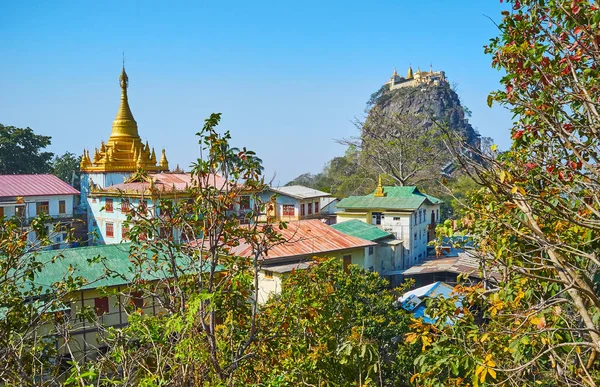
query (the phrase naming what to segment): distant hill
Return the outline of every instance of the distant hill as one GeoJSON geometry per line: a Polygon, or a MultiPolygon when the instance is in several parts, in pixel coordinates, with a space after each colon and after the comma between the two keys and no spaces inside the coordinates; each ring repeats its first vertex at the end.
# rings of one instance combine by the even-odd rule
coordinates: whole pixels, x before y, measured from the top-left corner
{"type": "MultiPolygon", "coordinates": [[[[305,173],[290,181],[288,185],[298,184],[330,192],[339,197],[369,193],[375,188],[378,175],[382,173],[382,165],[374,165],[369,156],[378,151],[366,146],[367,136],[386,138],[392,140],[404,136],[407,129],[415,133],[419,147],[420,156],[434,161],[420,172],[421,177],[425,175],[430,178],[430,182],[423,182],[419,178],[415,184],[425,189],[436,185],[435,180],[444,170],[453,170],[453,159],[441,144],[424,144],[421,137],[428,137],[431,131],[432,143],[436,141],[433,136],[437,129],[434,122],[448,128],[452,132],[460,134],[469,145],[476,148],[480,147],[480,135],[469,122],[470,111],[462,105],[459,97],[448,82],[443,71],[437,72],[415,72],[414,77],[410,69],[409,76],[405,78],[398,76],[395,71],[391,79],[376,92],[372,94],[367,104],[365,121],[358,124],[361,134],[353,143],[348,141],[349,147],[345,156],[335,158],[325,165],[323,171],[315,174],[305,173]],[[409,117],[408,124],[398,125],[392,121],[399,116],[409,117]],[[396,126],[390,131],[388,123],[396,126]]],[[[409,168],[419,168],[420,164],[413,160],[409,168]]],[[[399,183],[390,178],[388,184],[395,185],[399,183]]]]}

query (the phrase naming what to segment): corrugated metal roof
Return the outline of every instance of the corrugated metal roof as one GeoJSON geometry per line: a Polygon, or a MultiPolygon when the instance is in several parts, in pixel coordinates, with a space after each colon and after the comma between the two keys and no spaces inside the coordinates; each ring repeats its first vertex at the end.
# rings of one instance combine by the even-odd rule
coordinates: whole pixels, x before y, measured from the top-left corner
{"type": "Polygon", "coordinates": [[[331,194],[311,188],[303,186],[298,185],[289,186],[279,187],[276,188],[272,187],[270,189],[277,193],[293,197],[299,199],[306,199],[322,197],[327,197],[331,196],[331,194]]]}
{"type": "MultiPolygon", "coordinates": [[[[39,286],[44,290],[50,288],[53,283],[62,281],[69,275],[83,278],[88,282],[80,289],[90,289],[102,287],[118,286],[128,284],[133,278],[136,268],[132,262],[130,251],[131,243],[115,244],[63,249],[62,251],[49,250],[38,253],[35,257],[36,261],[44,264],[42,271],[36,274],[34,282],[30,285],[39,286]],[[119,275],[107,275],[107,270],[119,275]],[[95,259],[98,257],[106,258],[101,261],[95,259]]],[[[147,263],[143,268],[142,278],[151,281],[165,278],[167,271],[166,263],[170,261],[165,255],[159,254],[156,260],[152,259],[153,253],[147,251],[148,256],[147,263]],[[146,270],[151,268],[157,268],[157,270],[146,270]]],[[[197,261],[191,257],[181,254],[176,259],[182,273],[189,271],[197,261]]]]}
{"type": "Polygon", "coordinates": [[[31,196],[71,195],[76,195],[80,192],[65,182],[54,175],[48,174],[29,174],[27,175],[0,175],[0,197],[31,196]]]}
{"type": "MultiPolygon", "coordinates": [[[[404,276],[411,276],[434,273],[447,272],[460,274],[464,273],[477,278],[481,278],[480,269],[480,263],[478,259],[462,251],[457,257],[435,258],[425,261],[421,264],[413,266],[408,269],[404,272],[404,276]]],[[[499,278],[499,274],[493,271],[489,273],[492,277],[499,278]]]]}
{"type": "MultiPolygon", "coordinates": [[[[147,175],[153,182],[154,189],[160,191],[172,192],[173,191],[186,191],[192,184],[191,174],[187,173],[152,173],[147,175]]],[[[104,188],[104,191],[117,191],[136,192],[143,193],[152,186],[148,181],[132,181],[112,185],[104,188]]],[[[214,186],[220,188],[226,186],[226,179],[218,175],[210,175],[208,182],[214,186]]]]}
{"type": "Polygon", "coordinates": [[[393,235],[373,225],[371,225],[356,219],[352,219],[347,221],[346,221],[332,225],[333,228],[347,235],[355,236],[356,237],[367,240],[372,241],[392,236],[393,235]]]}
{"type": "MultiPolygon", "coordinates": [[[[264,257],[266,259],[270,259],[319,255],[325,253],[371,246],[377,245],[369,241],[345,234],[323,223],[319,220],[301,220],[287,223],[287,229],[279,230],[286,242],[271,247],[264,257]]],[[[250,256],[252,251],[250,245],[243,243],[232,249],[231,253],[240,256],[250,256]]]]}
{"type": "Polygon", "coordinates": [[[389,186],[383,186],[385,197],[376,197],[372,194],[364,196],[352,196],[343,199],[336,205],[338,208],[351,209],[367,209],[402,210],[414,210],[420,207],[424,201],[428,201],[434,204],[443,203],[440,199],[421,193],[416,187],[412,186],[397,187],[389,186]]]}

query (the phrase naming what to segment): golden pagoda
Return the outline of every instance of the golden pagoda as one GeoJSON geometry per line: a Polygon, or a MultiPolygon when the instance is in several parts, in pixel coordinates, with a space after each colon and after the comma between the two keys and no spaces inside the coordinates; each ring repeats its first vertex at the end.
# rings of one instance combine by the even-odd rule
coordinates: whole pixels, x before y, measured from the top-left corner
{"type": "Polygon", "coordinates": [[[92,156],[88,150],[84,150],[80,166],[82,172],[102,173],[107,172],[134,172],[140,168],[150,172],[168,171],[168,162],[163,148],[161,160],[157,163],[155,150],[149,146],[148,142],[142,144],[137,125],[129,106],[127,93],[128,83],[128,77],[123,66],[120,78],[121,100],[117,115],[113,122],[111,135],[106,143],[102,142],[100,148],[96,148],[92,156]]]}

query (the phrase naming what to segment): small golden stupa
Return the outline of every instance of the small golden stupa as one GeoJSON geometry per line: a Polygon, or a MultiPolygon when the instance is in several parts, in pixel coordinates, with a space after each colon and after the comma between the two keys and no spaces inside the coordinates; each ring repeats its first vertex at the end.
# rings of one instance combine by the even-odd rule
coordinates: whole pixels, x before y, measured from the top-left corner
{"type": "Polygon", "coordinates": [[[81,172],[133,172],[141,168],[149,172],[168,171],[168,162],[163,148],[161,158],[158,163],[155,151],[147,142],[143,144],[138,133],[138,127],[129,106],[127,93],[128,79],[124,66],[120,76],[121,100],[117,115],[113,122],[111,135],[106,143],[102,142],[100,148],[95,149],[92,156],[88,150],[84,150],[80,166],[81,172]]]}

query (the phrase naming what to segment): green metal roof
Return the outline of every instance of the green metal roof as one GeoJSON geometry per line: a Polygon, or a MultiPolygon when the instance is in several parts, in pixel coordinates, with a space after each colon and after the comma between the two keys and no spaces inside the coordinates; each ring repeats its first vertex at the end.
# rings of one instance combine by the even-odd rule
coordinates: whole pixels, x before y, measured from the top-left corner
{"type": "Polygon", "coordinates": [[[356,219],[350,220],[335,224],[331,226],[333,228],[347,235],[353,236],[370,241],[374,241],[383,238],[392,236],[392,234],[384,231],[373,225],[371,225],[356,219]]]}
{"type": "Polygon", "coordinates": [[[438,204],[443,202],[439,199],[422,193],[415,187],[411,186],[396,187],[392,186],[383,186],[385,197],[376,197],[372,194],[364,196],[352,196],[343,199],[336,205],[338,208],[351,209],[372,209],[395,210],[407,210],[411,211],[420,207],[426,200],[433,204],[438,204]]]}
{"type": "MultiPolygon", "coordinates": [[[[34,281],[25,286],[36,287],[41,287],[42,291],[50,289],[54,283],[63,281],[69,276],[75,278],[80,277],[86,280],[86,284],[80,287],[81,290],[124,285],[131,283],[137,271],[142,279],[150,281],[170,277],[168,266],[168,257],[163,253],[154,254],[149,247],[145,252],[147,257],[136,257],[130,254],[131,243],[114,244],[74,248],[70,248],[59,251],[49,250],[40,252],[35,255],[35,260],[44,264],[41,272],[36,273],[34,281]],[[142,266],[137,266],[132,262],[138,259],[142,259],[142,266]]],[[[181,254],[176,255],[176,261],[181,273],[191,273],[190,269],[197,261],[192,257],[181,254]]],[[[218,267],[219,271],[223,267],[218,267]]]]}

